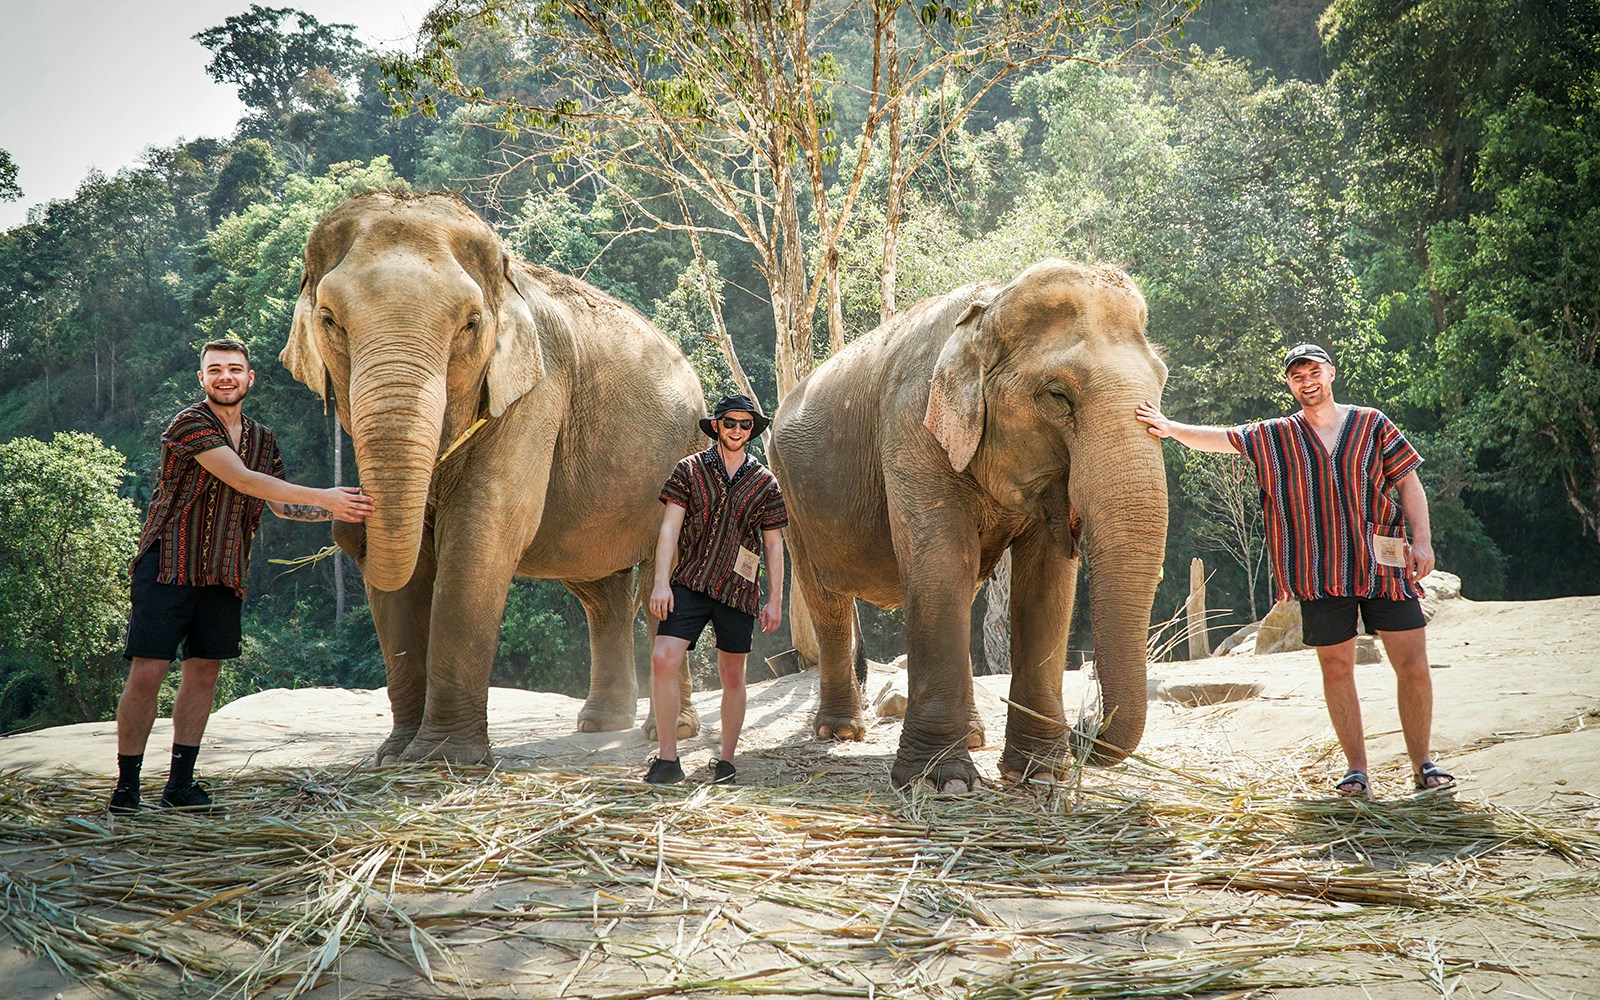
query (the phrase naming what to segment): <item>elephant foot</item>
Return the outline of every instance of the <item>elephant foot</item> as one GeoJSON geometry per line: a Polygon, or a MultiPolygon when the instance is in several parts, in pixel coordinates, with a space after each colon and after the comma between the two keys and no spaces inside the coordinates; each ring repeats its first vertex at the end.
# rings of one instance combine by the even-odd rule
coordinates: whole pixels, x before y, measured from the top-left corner
{"type": "Polygon", "coordinates": [[[862,715],[858,712],[852,715],[836,714],[819,712],[814,719],[813,726],[816,736],[822,740],[861,741],[866,740],[866,726],[862,715]]]}
{"type": "Polygon", "coordinates": [[[1005,781],[1018,784],[1027,782],[1053,784],[1066,774],[1070,760],[1064,746],[1060,751],[1041,754],[1022,751],[1009,747],[1003,752],[999,766],[1000,775],[1005,781]]]}
{"type": "Polygon", "coordinates": [[[431,738],[418,735],[398,758],[400,763],[438,762],[461,765],[494,764],[494,758],[486,741],[470,741],[448,738],[431,738]]]}
{"type": "MultiPolygon", "coordinates": [[[[686,705],[679,715],[677,727],[677,739],[686,739],[698,736],[701,731],[701,722],[697,711],[690,705],[686,705]]],[[[653,712],[647,716],[642,728],[646,739],[650,741],[656,741],[659,737],[658,727],[653,712]]]]}
{"type": "Polygon", "coordinates": [[[400,763],[402,755],[415,737],[419,727],[412,726],[408,727],[396,727],[374,753],[373,761],[377,767],[389,767],[400,763]]]}
{"type": "Polygon", "coordinates": [[[902,751],[891,770],[891,780],[896,788],[907,789],[922,783],[931,786],[934,791],[949,794],[964,794],[975,790],[981,785],[976,768],[964,747],[931,759],[923,759],[911,756],[902,751]]]}
{"type": "Polygon", "coordinates": [[[605,704],[591,699],[585,703],[577,718],[577,731],[584,733],[624,731],[631,728],[636,720],[637,712],[636,702],[629,702],[626,706],[605,704]]]}

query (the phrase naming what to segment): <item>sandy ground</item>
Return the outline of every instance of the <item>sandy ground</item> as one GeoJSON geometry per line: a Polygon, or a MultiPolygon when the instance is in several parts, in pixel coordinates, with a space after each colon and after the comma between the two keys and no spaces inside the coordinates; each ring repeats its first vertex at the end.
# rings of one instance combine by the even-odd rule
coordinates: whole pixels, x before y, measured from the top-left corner
{"type": "MultiPolygon", "coordinates": [[[[1461,779],[1456,801],[1464,807],[1509,810],[1600,830],[1600,596],[1524,603],[1445,602],[1430,628],[1430,657],[1436,694],[1434,756],[1461,779]]],[[[1168,766],[1210,768],[1230,760],[1268,774],[1281,767],[1283,796],[1325,797],[1342,767],[1323,709],[1314,653],[1268,654],[1152,666],[1150,718],[1141,754],[1168,766]],[[1162,700],[1164,685],[1259,684],[1257,697],[1198,708],[1162,700]]],[[[1482,944],[1482,951],[1524,971],[1516,977],[1469,971],[1438,981],[1266,991],[1305,1000],[1339,997],[1489,996],[1566,998],[1600,996],[1600,897],[1581,896],[1553,901],[1542,911],[1539,933],[1496,913],[1434,915],[1435,933],[1482,944]]],[[[313,690],[263,692],[217,710],[208,731],[200,771],[213,781],[263,768],[324,767],[361,761],[388,732],[390,714],[383,691],[313,690]]],[[[809,738],[808,721],[816,700],[816,678],[808,672],[752,686],[739,778],[747,786],[780,787],[824,780],[884,797],[900,723],[881,719],[865,743],[826,745],[809,738]]],[[[490,697],[490,734],[502,766],[632,776],[640,773],[654,751],[639,732],[577,735],[569,731],[580,702],[560,696],[495,688],[490,697]]],[[[0,738],[0,771],[33,781],[70,767],[110,774],[114,760],[114,726],[104,722],[0,738]]],[[[1396,716],[1392,673],[1385,662],[1358,667],[1376,797],[1381,801],[1402,799],[1412,791],[1396,716]]],[[[0,949],[0,998],[85,997],[103,995],[60,974],[7,939],[0,949]]],[[[982,775],[993,779],[1004,729],[1006,678],[979,678],[977,699],[988,724],[989,745],[975,753],[982,775]]],[[[717,696],[696,696],[706,732],[681,747],[690,782],[704,781],[716,747],[717,696]]],[[[1060,902],[1030,910],[1008,900],[995,905],[996,920],[1033,921],[1071,916],[1060,902]]],[[[1067,709],[1091,702],[1093,685],[1077,672],[1067,674],[1067,709]]],[[[354,978],[315,989],[310,996],[374,996],[354,978]]],[[[894,668],[875,666],[867,694],[894,680],[894,668]]],[[[170,740],[169,724],[160,720],[149,745],[160,749],[170,740]]],[[[532,989],[462,995],[549,995],[532,989]]],[[[1098,772],[1098,781],[1115,783],[1119,769],[1098,772]]],[[[502,961],[485,951],[474,966],[502,961]]],[[[1560,869],[1566,862],[1548,858],[1542,868],[1560,869]]],[[[760,906],[743,915],[760,923],[760,906]]]]}

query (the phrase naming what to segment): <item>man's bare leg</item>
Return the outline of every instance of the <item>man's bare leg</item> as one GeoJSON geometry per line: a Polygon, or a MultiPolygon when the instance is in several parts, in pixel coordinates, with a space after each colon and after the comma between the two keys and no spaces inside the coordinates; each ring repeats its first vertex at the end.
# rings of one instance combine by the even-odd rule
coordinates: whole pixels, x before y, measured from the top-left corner
{"type": "Polygon", "coordinates": [[[118,753],[127,756],[138,756],[144,753],[157,711],[158,692],[172,661],[138,657],[131,659],[128,679],[119,700],[117,712],[118,753]]]}
{"type": "Polygon", "coordinates": [[[674,760],[678,759],[677,737],[678,719],[681,707],[679,673],[689,650],[689,641],[677,637],[657,635],[652,652],[652,696],[659,743],[659,759],[674,760]]]}
{"type": "Polygon", "coordinates": [[[719,674],[722,688],[720,701],[721,739],[721,759],[732,763],[745,718],[747,699],[745,683],[745,670],[747,654],[730,653],[718,650],[719,674]]]}
{"type": "MultiPolygon", "coordinates": [[[[1354,677],[1355,655],[1355,637],[1336,645],[1315,647],[1322,675],[1325,701],[1331,722],[1347,761],[1347,770],[1366,772],[1368,766],[1359,700],[1354,677]]],[[[1337,786],[1342,795],[1362,792],[1353,782],[1337,786]]]]}
{"type": "Polygon", "coordinates": [[[193,657],[183,660],[180,684],[174,705],[172,718],[175,744],[190,746],[200,746],[212,710],[221,660],[193,657]]]}
{"type": "MultiPolygon", "coordinates": [[[[1413,773],[1419,773],[1424,765],[1430,761],[1433,696],[1426,646],[1426,628],[1402,631],[1382,631],[1378,633],[1397,678],[1397,695],[1398,711],[1407,751],[1413,773]]],[[[1429,788],[1451,784],[1449,779],[1441,777],[1429,777],[1429,788]]]]}

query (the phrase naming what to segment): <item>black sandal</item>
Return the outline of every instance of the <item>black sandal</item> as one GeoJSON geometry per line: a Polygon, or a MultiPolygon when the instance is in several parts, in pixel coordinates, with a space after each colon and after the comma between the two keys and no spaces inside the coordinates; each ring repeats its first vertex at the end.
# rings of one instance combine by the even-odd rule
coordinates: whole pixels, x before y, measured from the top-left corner
{"type": "Polygon", "coordinates": [[[1336,782],[1335,787],[1336,794],[1344,797],[1361,798],[1369,797],[1369,782],[1365,771],[1352,769],[1342,778],[1336,782]],[[1360,787],[1354,791],[1343,791],[1343,785],[1354,784],[1360,787]]]}
{"type": "Polygon", "coordinates": [[[1431,761],[1425,761],[1421,769],[1414,774],[1415,786],[1418,791],[1435,791],[1454,788],[1456,781],[1455,777],[1431,761]],[[1430,779],[1444,779],[1435,784],[1430,784],[1430,779]]]}

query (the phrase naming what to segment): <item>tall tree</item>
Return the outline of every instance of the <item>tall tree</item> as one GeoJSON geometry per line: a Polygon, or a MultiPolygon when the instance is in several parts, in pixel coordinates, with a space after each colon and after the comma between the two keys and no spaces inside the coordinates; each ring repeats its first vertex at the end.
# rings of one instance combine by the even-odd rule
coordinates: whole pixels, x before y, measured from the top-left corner
{"type": "Polygon", "coordinates": [[[193,38],[213,54],[206,71],[217,82],[238,85],[240,102],[275,121],[293,111],[306,92],[302,81],[316,70],[324,70],[338,80],[349,78],[363,65],[367,49],[356,37],[354,24],[324,24],[310,14],[291,8],[277,8],[251,4],[246,12],[226,18],[223,24],[196,34],[193,38]],[[292,30],[284,26],[289,20],[295,24],[292,30]]]}
{"type": "MultiPolygon", "coordinates": [[[[865,172],[886,139],[900,144],[906,106],[919,94],[943,92],[949,111],[909,158],[899,161],[884,193],[899,197],[906,181],[992,88],[1018,70],[1054,58],[1114,58],[1154,45],[1178,24],[1190,5],[1182,0],[995,3],[991,0],[851,0],[754,3],[743,0],[444,0],[425,20],[423,54],[386,63],[402,106],[436,110],[432,89],[497,110],[490,123],[522,136],[534,161],[552,164],[551,178],[613,191],[629,209],[628,226],[637,231],[677,230],[744,243],[767,287],[775,334],[778,393],[782,395],[815,364],[814,325],[822,312],[833,350],[844,344],[839,274],[840,243],[859,202],[865,172]],[[521,57],[489,71],[463,58],[463,36],[486,24],[511,36],[521,57]],[[1091,37],[1104,39],[1114,55],[1096,56],[1087,46],[1091,37]],[[856,44],[867,53],[855,70],[843,56],[856,44]],[[859,109],[853,118],[841,113],[846,103],[859,109]]],[[[898,219],[892,198],[884,233],[891,262],[898,219]]],[[[712,273],[697,242],[701,275],[712,273]]]]}
{"type": "Polygon", "coordinates": [[[8,151],[0,147],[0,201],[9,201],[19,199],[23,193],[18,183],[18,169],[8,151]]]}

